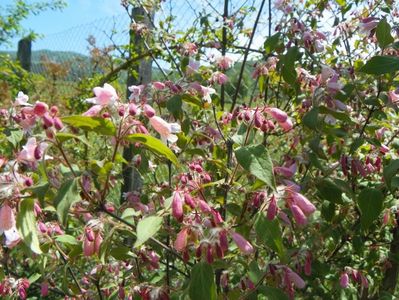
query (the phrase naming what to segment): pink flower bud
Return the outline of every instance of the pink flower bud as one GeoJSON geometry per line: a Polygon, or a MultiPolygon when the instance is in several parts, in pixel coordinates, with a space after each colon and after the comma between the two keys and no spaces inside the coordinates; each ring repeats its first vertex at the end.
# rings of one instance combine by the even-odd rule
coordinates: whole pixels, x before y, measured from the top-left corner
{"type": "Polygon", "coordinates": [[[183,228],[178,234],[177,236],[174,244],[174,248],[178,251],[182,251],[186,248],[187,244],[188,232],[189,229],[187,228],[183,228]]]}
{"type": "Polygon", "coordinates": [[[266,111],[269,115],[279,123],[283,123],[287,121],[288,117],[286,113],[283,111],[277,108],[268,108],[266,111]]]}
{"type": "Polygon", "coordinates": [[[129,114],[132,116],[136,116],[138,113],[138,109],[136,105],[137,104],[131,103],[130,103],[128,107],[129,114]]]}
{"type": "Polygon", "coordinates": [[[281,123],[278,124],[286,131],[288,131],[292,129],[293,128],[293,124],[291,120],[291,119],[288,118],[285,122],[281,123]]]}
{"type": "Polygon", "coordinates": [[[95,252],[95,245],[93,241],[90,241],[86,238],[85,237],[83,244],[83,254],[88,257],[88,256],[92,256],[95,252]]]}
{"type": "Polygon", "coordinates": [[[90,228],[86,228],[85,233],[86,239],[91,242],[93,242],[95,239],[95,235],[92,229],[90,228]]]}
{"type": "Polygon", "coordinates": [[[290,207],[290,209],[296,222],[300,225],[304,225],[307,224],[307,218],[305,214],[303,212],[297,205],[293,204],[290,207]]]}
{"type": "Polygon", "coordinates": [[[150,105],[146,104],[144,106],[144,115],[145,113],[146,117],[151,118],[155,116],[155,111],[150,105]]]}
{"type": "Polygon", "coordinates": [[[5,202],[1,208],[0,206],[0,231],[6,231],[14,227],[15,225],[15,217],[12,208],[6,203],[5,202]]]}
{"type": "Polygon", "coordinates": [[[311,274],[311,255],[312,254],[308,253],[305,260],[304,271],[305,275],[310,276],[311,274]]]}
{"type": "Polygon", "coordinates": [[[347,273],[345,272],[341,274],[340,279],[340,286],[343,288],[347,288],[349,284],[349,277],[347,273]]]}
{"type": "Polygon", "coordinates": [[[45,113],[42,118],[43,122],[43,123],[46,129],[47,128],[52,127],[54,124],[53,118],[47,113],[45,113]]]}
{"type": "Polygon", "coordinates": [[[211,245],[208,245],[206,255],[206,259],[209,264],[212,264],[214,260],[213,258],[212,247],[211,245]]]}
{"type": "Polygon", "coordinates": [[[58,114],[59,110],[57,106],[51,106],[50,111],[50,112],[52,116],[56,116],[58,114]]]}
{"type": "Polygon", "coordinates": [[[155,81],[157,82],[154,82],[152,83],[153,87],[157,90],[161,90],[165,89],[165,84],[161,82],[155,81]]]}
{"type": "Polygon", "coordinates": [[[26,187],[29,187],[33,185],[33,181],[32,178],[29,177],[25,179],[24,183],[26,187]]]}
{"type": "Polygon", "coordinates": [[[42,213],[42,210],[40,206],[36,201],[34,204],[34,211],[35,217],[36,217],[42,213]]]}
{"type": "Polygon", "coordinates": [[[227,231],[223,230],[219,232],[219,243],[221,247],[221,248],[223,251],[227,251],[228,247],[227,231]]]}
{"type": "Polygon", "coordinates": [[[48,105],[45,103],[37,101],[33,109],[34,114],[41,117],[48,111],[48,105]]]}
{"type": "Polygon", "coordinates": [[[47,282],[42,282],[41,285],[41,295],[42,297],[46,297],[48,294],[49,290],[49,286],[47,282]]]}
{"type": "Polygon", "coordinates": [[[254,250],[253,246],[242,236],[239,234],[235,232],[231,232],[231,236],[234,241],[243,254],[251,254],[254,250]]]}
{"type": "Polygon", "coordinates": [[[301,194],[296,192],[295,192],[290,193],[290,194],[295,204],[301,209],[304,214],[309,215],[315,212],[316,208],[306,197],[301,194]]]}
{"type": "Polygon", "coordinates": [[[184,221],[183,220],[183,201],[181,197],[180,192],[175,191],[173,196],[172,205],[172,215],[180,222],[184,221]]]}
{"type": "Polygon", "coordinates": [[[37,160],[41,159],[42,155],[42,150],[41,152],[40,146],[36,146],[34,150],[34,158],[37,160]]]}
{"type": "Polygon", "coordinates": [[[42,222],[39,222],[38,225],[39,231],[44,234],[48,231],[48,229],[46,225],[42,222]]]}
{"type": "Polygon", "coordinates": [[[194,209],[196,205],[195,204],[194,200],[193,199],[189,193],[185,193],[184,196],[184,200],[185,204],[189,206],[193,209],[194,209]]]}
{"type": "Polygon", "coordinates": [[[303,289],[306,285],[305,281],[295,272],[288,268],[287,273],[289,280],[298,288],[303,289]]]}
{"type": "Polygon", "coordinates": [[[275,196],[273,195],[270,200],[270,202],[267,211],[267,219],[271,221],[276,217],[278,208],[277,206],[277,202],[275,196]]]}
{"type": "Polygon", "coordinates": [[[54,125],[57,130],[59,130],[63,129],[64,126],[60,118],[56,117],[54,117],[53,122],[54,120],[54,125]]]}
{"type": "Polygon", "coordinates": [[[103,237],[102,237],[101,233],[97,232],[96,237],[94,243],[94,249],[95,253],[99,254],[100,252],[100,248],[103,241],[103,237]]]}
{"type": "Polygon", "coordinates": [[[203,200],[199,200],[198,202],[200,210],[204,213],[211,213],[211,211],[212,211],[210,206],[203,200]]]}

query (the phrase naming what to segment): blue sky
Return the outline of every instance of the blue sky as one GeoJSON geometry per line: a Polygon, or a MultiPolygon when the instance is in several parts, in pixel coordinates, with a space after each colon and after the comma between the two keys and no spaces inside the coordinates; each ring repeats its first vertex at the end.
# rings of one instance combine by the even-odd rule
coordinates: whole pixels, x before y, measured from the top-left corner
{"type": "MultiPolygon", "coordinates": [[[[60,32],[79,25],[90,23],[95,20],[106,18],[123,13],[124,11],[120,4],[120,0],[66,0],[68,6],[62,11],[47,11],[36,16],[32,15],[22,22],[22,26],[26,29],[35,31],[37,33],[45,35],[49,35],[60,32]]],[[[0,7],[4,7],[13,4],[15,0],[0,0],[0,7]]],[[[31,2],[34,0],[30,0],[27,2],[31,2]]]]}

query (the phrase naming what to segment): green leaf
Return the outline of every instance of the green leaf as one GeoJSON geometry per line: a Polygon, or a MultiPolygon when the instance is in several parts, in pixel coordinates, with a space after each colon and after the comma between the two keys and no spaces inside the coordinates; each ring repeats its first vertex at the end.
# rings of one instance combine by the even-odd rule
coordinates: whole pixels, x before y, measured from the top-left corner
{"type": "Polygon", "coordinates": [[[159,230],[160,229],[163,222],[163,218],[159,216],[149,216],[139,221],[137,227],[137,239],[135,242],[134,247],[138,247],[143,244],[149,239],[155,235],[159,230]]]}
{"type": "Polygon", "coordinates": [[[360,220],[361,222],[361,227],[365,230],[372,225],[372,224],[379,216],[383,209],[383,204],[384,196],[382,192],[376,189],[370,188],[364,188],[360,193],[358,197],[358,205],[360,210],[361,216],[360,220]]]}
{"type": "Polygon", "coordinates": [[[78,180],[76,177],[75,179],[71,179],[63,183],[58,192],[54,200],[54,205],[56,209],[60,222],[64,225],[66,225],[68,213],[70,208],[72,204],[80,200],[80,197],[78,193],[78,180]]]}
{"type": "Polygon", "coordinates": [[[212,266],[204,262],[198,262],[193,268],[191,274],[191,278],[189,288],[189,295],[191,300],[214,300],[217,298],[216,289],[216,285],[214,279],[214,275],[212,266]]]}
{"type": "Polygon", "coordinates": [[[339,186],[338,186],[332,181],[328,179],[322,179],[316,186],[322,197],[324,199],[328,200],[329,202],[341,204],[342,202],[342,194],[343,192],[339,186]]]}
{"type": "Polygon", "coordinates": [[[386,19],[382,19],[379,23],[376,29],[376,36],[379,44],[381,48],[384,48],[395,41],[391,34],[391,26],[387,23],[386,19]]]}
{"type": "Polygon", "coordinates": [[[56,136],[57,140],[61,142],[62,143],[71,139],[76,139],[80,141],[89,147],[93,147],[91,145],[86,138],[86,137],[64,132],[59,132],[55,134],[57,135],[56,136]]]}
{"type": "Polygon", "coordinates": [[[175,95],[169,99],[166,105],[167,108],[170,113],[171,113],[177,118],[182,111],[182,99],[181,95],[175,95]]]}
{"type": "Polygon", "coordinates": [[[74,236],[69,235],[65,234],[64,235],[60,235],[55,237],[55,240],[61,243],[66,244],[74,245],[78,245],[79,243],[74,236]]]}
{"type": "Polygon", "coordinates": [[[309,128],[314,130],[318,128],[318,120],[319,108],[317,107],[313,107],[309,112],[304,115],[303,120],[303,124],[309,128]]]}
{"type": "Polygon", "coordinates": [[[116,129],[113,123],[108,119],[103,118],[99,117],[79,116],[69,116],[67,117],[63,117],[62,120],[65,123],[74,127],[79,128],[86,131],[92,131],[103,135],[112,136],[116,135],[116,129]]]}
{"type": "Polygon", "coordinates": [[[391,160],[388,165],[384,166],[383,174],[384,178],[384,180],[389,189],[393,188],[392,187],[391,183],[392,179],[397,173],[399,169],[399,159],[395,159],[397,160],[391,160]]]}
{"type": "Polygon", "coordinates": [[[247,171],[265,183],[270,187],[274,189],[275,187],[274,177],[273,170],[273,165],[269,154],[266,148],[261,144],[255,145],[240,147],[235,151],[235,155],[239,164],[247,171]]]}
{"type": "Polygon", "coordinates": [[[289,300],[289,298],[281,289],[273,287],[265,286],[261,286],[257,289],[266,297],[267,300],[289,300]]]}
{"type": "Polygon", "coordinates": [[[361,67],[359,71],[364,73],[378,75],[395,72],[399,70],[399,59],[398,57],[388,56],[374,56],[362,67],[361,67]]]}
{"type": "Polygon", "coordinates": [[[6,137],[7,135],[7,140],[16,148],[23,138],[23,131],[18,129],[8,129],[8,127],[5,131],[6,137]]]}
{"type": "Polygon", "coordinates": [[[19,232],[24,243],[34,252],[38,254],[42,253],[40,246],[36,226],[36,220],[34,212],[34,199],[28,199],[23,200],[20,205],[20,209],[18,213],[16,222],[17,228],[19,232]]]}
{"type": "Polygon", "coordinates": [[[285,256],[285,251],[282,239],[282,233],[277,219],[271,221],[265,217],[265,216],[261,211],[258,216],[255,222],[255,230],[259,240],[269,247],[273,250],[277,252],[279,256],[282,261],[285,256]]]}
{"type": "Polygon", "coordinates": [[[133,143],[138,142],[142,144],[155,153],[167,158],[171,161],[174,165],[179,166],[179,163],[177,158],[173,152],[163,143],[158,139],[146,134],[132,134],[125,137],[126,140],[133,143]]]}
{"type": "Polygon", "coordinates": [[[280,43],[281,32],[280,34],[279,32],[273,35],[268,37],[264,43],[264,48],[266,52],[266,53],[270,53],[274,51],[280,43]]]}

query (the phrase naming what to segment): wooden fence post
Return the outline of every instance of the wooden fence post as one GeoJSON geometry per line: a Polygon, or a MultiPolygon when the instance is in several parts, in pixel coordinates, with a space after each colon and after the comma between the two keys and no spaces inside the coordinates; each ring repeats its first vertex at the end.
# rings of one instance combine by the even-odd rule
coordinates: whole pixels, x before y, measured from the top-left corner
{"type": "Polygon", "coordinates": [[[32,43],[31,38],[27,37],[22,39],[18,42],[18,44],[17,59],[20,63],[23,69],[28,70],[26,71],[31,71],[31,55],[32,43]]]}
{"type": "MultiPolygon", "coordinates": [[[[128,162],[123,164],[123,169],[122,173],[123,179],[123,183],[121,187],[121,203],[124,201],[123,194],[130,191],[135,191],[140,192],[142,184],[140,177],[136,169],[131,166],[133,157],[133,145],[124,148],[123,153],[123,158],[128,162]]],[[[152,61],[150,57],[133,63],[128,67],[127,86],[126,93],[127,97],[130,93],[128,86],[146,84],[151,82],[152,72],[152,61]]],[[[144,37],[131,28],[130,32],[129,53],[130,57],[142,54],[149,50],[145,46],[145,37],[144,37]]],[[[151,21],[148,15],[142,7],[137,7],[132,10],[131,18],[132,17],[131,25],[138,23],[144,23],[147,27],[151,28],[151,21]]]]}

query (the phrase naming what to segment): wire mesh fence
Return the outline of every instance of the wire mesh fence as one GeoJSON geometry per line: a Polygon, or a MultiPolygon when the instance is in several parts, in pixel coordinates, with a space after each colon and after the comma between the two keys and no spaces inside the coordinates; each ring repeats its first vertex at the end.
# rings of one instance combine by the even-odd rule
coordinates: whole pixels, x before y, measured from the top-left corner
{"type": "MultiPolygon", "coordinates": [[[[122,46],[129,44],[129,32],[131,21],[128,14],[124,13],[111,17],[100,19],[56,33],[48,35],[34,42],[32,52],[32,64],[31,71],[46,77],[48,82],[52,82],[61,98],[67,98],[78,94],[77,84],[82,80],[98,73],[104,73],[115,68],[117,64],[125,59],[122,46]]],[[[161,9],[156,12],[154,22],[155,28],[170,20],[175,32],[183,33],[192,27],[198,26],[202,17],[206,16],[215,25],[220,27],[223,23],[224,0],[168,0],[162,2],[161,9]]],[[[238,14],[244,14],[244,22],[243,27],[250,33],[262,0],[231,0],[228,7],[229,15],[233,19],[238,14]]],[[[249,40],[250,34],[246,38],[237,39],[234,49],[227,49],[227,55],[233,57],[237,65],[229,71],[229,78],[238,78],[240,70],[240,62],[243,58],[243,54],[249,40]]],[[[268,10],[266,6],[260,15],[258,27],[254,35],[251,48],[258,49],[268,34],[268,10]]],[[[153,57],[153,74],[161,75],[163,71],[171,68],[171,64],[165,60],[153,57]]],[[[241,92],[247,94],[254,90],[255,82],[250,79],[249,69],[246,68],[241,92]]],[[[234,92],[234,79],[226,87],[226,92],[231,96],[234,92]]],[[[250,51],[248,66],[253,65],[253,60],[259,53],[250,51]]],[[[208,54],[212,57],[221,56],[220,50],[211,49],[208,54]]],[[[120,72],[120,79],[126,77],[126,73],[120,72]]]]}

